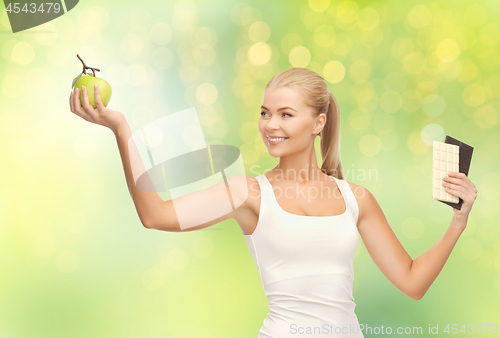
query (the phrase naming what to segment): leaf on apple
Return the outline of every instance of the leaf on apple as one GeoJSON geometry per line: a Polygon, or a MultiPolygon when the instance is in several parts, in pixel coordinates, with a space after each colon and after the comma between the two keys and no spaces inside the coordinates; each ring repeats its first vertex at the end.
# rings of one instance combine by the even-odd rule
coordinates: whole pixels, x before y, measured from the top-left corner
{"type": "Polygon", "coordinates": [[[83,74],[82,72],[81,74],[80,74],[76,77],[74,79],[72,83],[72,88],[73,90],[77,81],[83,74]]]}

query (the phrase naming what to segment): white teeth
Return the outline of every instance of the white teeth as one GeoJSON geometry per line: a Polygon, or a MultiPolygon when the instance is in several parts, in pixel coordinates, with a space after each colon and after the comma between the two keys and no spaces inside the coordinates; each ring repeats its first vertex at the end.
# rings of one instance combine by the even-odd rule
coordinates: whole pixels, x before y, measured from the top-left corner
{"type": "Polygon", "coordinates": [[[273,142],[280,141],[285,139],[287,138],[273,138],[275,139],[268,137],[269,140],[273,142]]]}

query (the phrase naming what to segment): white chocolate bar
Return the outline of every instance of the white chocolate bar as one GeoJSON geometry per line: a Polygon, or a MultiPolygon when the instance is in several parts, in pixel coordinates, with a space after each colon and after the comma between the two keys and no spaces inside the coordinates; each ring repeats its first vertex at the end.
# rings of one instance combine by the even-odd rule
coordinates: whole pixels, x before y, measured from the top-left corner
{"type": "Polygon", "coordinates": [[[434,141],[433,146],[433,198],[439,200],[454,203],[459,203],[459,198],[449,193],[444,189],[443,182],[443,176],[446,176],[448,171],[455,172],[459,172],[459,146],[451,144],[434,141]]]}

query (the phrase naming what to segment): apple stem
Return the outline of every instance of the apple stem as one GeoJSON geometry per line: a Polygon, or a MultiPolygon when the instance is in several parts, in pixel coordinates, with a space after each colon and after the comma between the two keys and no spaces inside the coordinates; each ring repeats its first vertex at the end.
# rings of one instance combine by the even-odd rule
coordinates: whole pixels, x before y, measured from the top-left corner
{"type": "Polygon", "coordinates": [[[83,69],[82,73],[86,74],[85,73],[86,68],[87,69],[91,69],[93,73],[94,78],[95,76],[95,70],[100,71],[100,69],[87,66],[84,62],[79,55],[78,53],[77,56],[79,58],[83,65],[83,69]]]}

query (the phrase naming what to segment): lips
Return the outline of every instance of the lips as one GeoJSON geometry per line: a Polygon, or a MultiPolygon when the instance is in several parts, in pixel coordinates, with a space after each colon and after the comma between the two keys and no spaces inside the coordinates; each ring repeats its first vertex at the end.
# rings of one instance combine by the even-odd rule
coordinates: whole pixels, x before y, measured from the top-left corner
{"type": "Polygon", "coordinates": [[[283,142],[289,138],[287,137],[276,137],[276,138],[268,136],[267,138],[268,140],[269,145],[276,145],[283,142]]]}
{"type": "Polygon", "coordinates": [[[279,136],[273,136],[267,135],[268,140],[270,138],[275,139],[279,138],[283,138],[287,139],[289,137],[279,136]]]}

